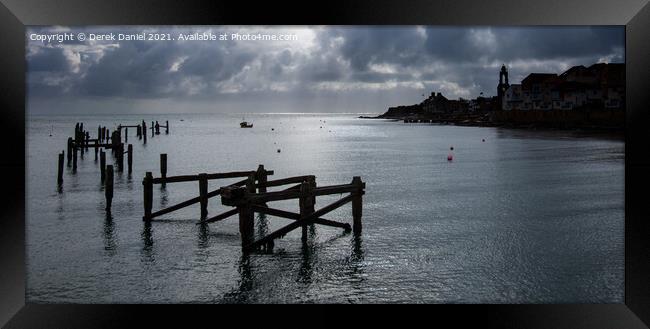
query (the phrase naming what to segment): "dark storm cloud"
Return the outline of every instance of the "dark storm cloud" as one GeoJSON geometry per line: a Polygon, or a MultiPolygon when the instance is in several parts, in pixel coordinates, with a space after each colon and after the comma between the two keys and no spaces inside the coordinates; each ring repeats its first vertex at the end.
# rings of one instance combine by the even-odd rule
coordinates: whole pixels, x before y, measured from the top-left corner
{"type": "Polygon", "coordinates": [[[236,32],[297,33],[298,41],[275,42],[233,41],[201,42],[97,41],[49,43],[28,40],[28,91],[30,100],[52,99],[149,100],[172,99],[176,102],[213,102],[227,101],[231,104],[257,99],[261,102],[286,98],[294,102],[325,98],[366,98],[369,103],[383,101],[392,104],[372,104],[380,111],[388,105],[417,101],[414,97],[437,90],[449,97],[475,97],[481,92],[490,95],[494,94],[500,66],[503,62],[509,67],[511,83],[517,83],[530,72],[560,72],[574,65],[590,65],[597,62],[624,62],[624,29],[617,27],[401,27],[316,27],[312,28],[216,27],[89,27],[82,28],[48,27],[30,28],[28,32],[43,34],[66,31],[73,33],[136,33],[144,30],[172,34],[210,31],[215,34],[236,32]]]}

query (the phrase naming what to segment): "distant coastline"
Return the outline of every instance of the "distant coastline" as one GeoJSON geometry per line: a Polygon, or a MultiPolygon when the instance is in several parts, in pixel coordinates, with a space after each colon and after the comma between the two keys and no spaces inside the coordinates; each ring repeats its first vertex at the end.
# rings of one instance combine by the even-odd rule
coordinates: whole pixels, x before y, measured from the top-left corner
{"type": "Polygon", "coordinates": [[[573,130],[598,131],[620,133],[624,132],[625,114],[623,110],[590,109],[576,110],[541,110],[519,111],[490,111],[467,113],[449,113],[429,114],[402,112],[393,109],[376,116],[361,116],[357,118],[368,119],[388,119],[405,123],[428,123],[442,125],[471,126],[478,127],[497,127],[522,129],[573,130]]]}

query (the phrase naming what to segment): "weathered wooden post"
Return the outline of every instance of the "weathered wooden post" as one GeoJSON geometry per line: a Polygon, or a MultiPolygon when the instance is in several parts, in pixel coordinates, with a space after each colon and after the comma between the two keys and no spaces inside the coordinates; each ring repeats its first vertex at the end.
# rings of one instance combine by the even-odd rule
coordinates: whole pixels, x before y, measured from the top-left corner
{"type": "Polygon", "coordinates": [[[353,230],[354,234],[360,234],[362,230],[362,224],[361,220],[362,214],[362,196],[364,192],[363,189],[363,184],[359,176],[354,176],[352,182],[352,183],[358,187],[357,191],[353,193],[352,207],[353,223],[353,230]]]}
{"type": "Polygon", "coordinates": [[[267,174],[263,165],[261,163],[258,167],[256,175],[257,176],[258,186],[258,193],[265,193],[267,192],[267,188],[266,184],[268,179],[267,174]]]}
{"type": "Polygon", "coordinates": [[[254,175],[250,175],[247,182],[244,197],[244,202],[237,207],[239,211],[239,226],[242,243],[242,248],[248,245],[254,241],[254,213],[251,208],[251,204],[249,200],[248,201],[248,196],[250,193],[255,191],[254,180],[255,179],[254,175]]]}
{"type": "MultiPolygon", "coordinates": [[[[308,180],[308,182],[312,191],[317,187],[316,183],[316,179],[315,176],[310,176],[308,180]]],[[[316,196],[314,195],[312,195],[311,200],[311,204],[312,212],[313,212],[315,207],[316,201],[316,196]]]]}
{"type": "Polygon", "coordinates": [[[106,141],[104,142],[108,143],[110,139],[111,135],[110,136],[110,131],[107,127],[105,133],[106,141]]]}
{"type": "Polygon", "coordinates": [[[124,133],[125,132],[124,138],[124,142],[127,143],[128,141],[128,127],[125,127],[124,133]]]}
{"type": "MultiPolygon", "coordinates": [[[[308,181],[302,181],[300,189],[300,196],[299,201],[300,213],[301,219],[309,215],[315,211],[314,208],[313,198],[312,191],[312,184],[308,181]]],[[[307,225],[302,224],[302,240],[306,241],[307,237],[308,229],[307,225]]]]}
{"type": "Polygon", "coordinates": [[[169,134],[169,122],[170,121],[166,120],[166,134],[169,134]]]}
{"type": "Polygon", "coordinates": [[[144,143],[145,145],[147,141],[147,137],[146,124],[144,120],[142,122],[142,134],[144,139],[144,143]]]}
{"type": "Polygon", "coordinates": [[[97,139],[94,144],[94,155],[95,155],[94,159],[97,160],[99,144],[99,139],[97,139]]]}
{"type": "Polygon", "coordinates": [[[64,152],[66,151],[62,151],[58,156],[58,169],[57,182],[59,186],[62,185],[63,181],[63,170],[64,156],[64,152]]]}
{"type": "Polygon", "coordinates": [[[104,182],[105,180],[106,161],[106,155],[104,151],[102,151],[104,150],[100,151],[100,174],[101,182],[104,182]]]}
{"type": "Polygon", "coordinates": [[[199,193],[201,213],[201,220],[207,218],[208,211],[207,209],[208,203],[208,199],[207,195],[208,191],[208,185],[207,174],[205,173],[201,173],[198,175],[199,181],[199,193]]]}
{"type": "Polygon", "coordinates": [[[119,143],[118,146],[118,148],[116,152],[118,165],[118,170],[119,172],[123,172],[124,158],[124,145],[123,143],[119,143]]]}
{"type": "Polygon", "coordinates": [[[73,171],[76,171],[77,167],[77,159],[78,153],[76,144],[73,148],[73,171]]]}
{"type": "Polygon", "coordinates": [[[155,127],[154,125],[154,121],[152,121],[151,124],[152,138],[154,137],[154,131],[155,127]]]}
{"type": "Polygon", "coordinates": [[[105,189],[106,207],[106,211],[110,212],[111,211],[111,207],[113,195],[113,180],[114,176],[113,171],[113,167],[112,165],[108,165],[106,169],[105,189]]]}
{"type": "Polygon", "coordinates": [[[68,164],[69,166],[71,159],[72,161],[72,155],[73,141],[72,137],[69,137],[67,143],[67,158],[68,164]]]}
{"type": "Polygon", "coordinates": [[[144,177],[143,183],[144,189],[143,187],[144,195],[144,213],[143,220],[147,221],[151,220],[151,216],[153,197],[153,179],[152,172],[146,172],[145,179],[144,177]]]}
{"type": "Polygon", "coordinates": [[[85,135],[83,131],[80,131],[79,134],[79,143],[76,145],[75,146],[80,149],[81,153],[81,157],[83,160],[84,151],[85,153],[84,147],[85,135]]]}
{"type": "Polygon", "coordinates": [[[136,132],[138,138],[141,139],[142,139],[142,134],[141,125],[137,125],[136,132]]]}
{"type": "Polygon", "coordinates": [[[128,167],[128,173],[131,174],[132,172],[133,151],[133,149],[132,144],[128,144],[128,157],[127,161],[128,167]]]}
{"type": "MultiPolygon", "coordinates": [[[[166,178],[167,170],[167,154],[160,154],[160,171],[162,179],[166,178]]],[[[162,188],[166,186],[166,184],[163,179],[162,188]]]]}
{"type": "Polygon", "coordinates": [[[87,151],[89,146],[88,146],[90,138],[90,134],[87,130],[85,133],[85,147],[87,151]]]}

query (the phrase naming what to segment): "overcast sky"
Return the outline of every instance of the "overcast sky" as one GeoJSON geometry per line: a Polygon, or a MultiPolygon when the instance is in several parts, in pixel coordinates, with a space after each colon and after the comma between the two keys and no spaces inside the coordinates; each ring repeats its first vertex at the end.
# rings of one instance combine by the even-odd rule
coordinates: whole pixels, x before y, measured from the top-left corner
{"type": "Polygon", "coordinates": [[[381,113],[391,106],[417,103],[434,90],[450,98],[476,98],[481,91],[486,95],[495,95],[500,66],[505,63],[510,71],[510,83],[518,83],[530,72],[560,73],[573,65],[589,65],[599,62],[624,62],[624,29],[619,27],[324,27],[31,27],[27,32],[28,111],[35,114],[56,113],[98,113],[289,112],[322,112],[381,113]],[[74,33],[111,33],[135,34],[143,31],[165,33],[176,39],[180,33],[211,32],[215,35],[223,33],[258,33],[271,35],[296,34],[296,41],[86,41],[46,42],[30,40],[30,34],[74,33]]]}

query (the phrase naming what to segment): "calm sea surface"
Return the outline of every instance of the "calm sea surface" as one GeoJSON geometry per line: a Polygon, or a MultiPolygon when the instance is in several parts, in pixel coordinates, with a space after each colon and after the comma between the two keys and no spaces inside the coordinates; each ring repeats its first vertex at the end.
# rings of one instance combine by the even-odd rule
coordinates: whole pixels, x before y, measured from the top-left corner
{"type": "MultiPolygon", "coordinates": [[[[624,291],[624,144],[623,139],[563,132],[545,132],[489,128],[422,125],[388,121],[355,119],[355,115],[248,114],[245,119],[254,123],[254,129],[239,129],[240,115],[30,116],[27,123],[27,299],[31,302],[107,303],[176,302],[218,303],[222,302],[283,303],[303,302],[552,303],[623,303],[624,291]],[[195,226],[200,211],[196,204],[147,225],[142,220],[142,179],[147,170],[159,177],[159,153],[168,153],[168,175],[255,170],[260,163],[276,173],[269,179],[315,174],[318,185],[345,184],[358,174],[366,183],[363,210],[364,231],[359,239],[336,228],[317,226],[303,245],[299,228],[276,242],[274,253],[242,255],[236,217],[206,226],[195,226]],[[106,217],[98,164],[91,149],[79,163],[76,175],[66,166],[62,191],[56,189],[57,153],[63,150],[76,122],[82,122],[94,139],[98,125],[136,124],[142,120],[170,120],[170,135],[149,136],[145,146],[129,128],[129,140],[134,149],[133,174],[116,173],[112,216],[106,217]],[[454,146],[454,162],[446,161],[450,146],[454,146]]],[[[154,211],[199,195],[197,182],[154,186],[154,211]]],[[[273,231],[291,222],[277,217],[256,218],[256,234],[273,231]]],[[[352,223],[349,204],[325,216],[329,219],[352,223]]],[[[208,203],[211,216],[228,209],[215,198],[208,203]]],[[[297,200],[273,203],[274,207],[297,212],[297,200]]],[[[233,179],[209,182],[209,190],[232,183],[233,179]]],[[[316,209],[340,197],[336,196],[318,198],[316,209]]],[[[114,162],[109,151],[106,162],[114,162]]]]}

